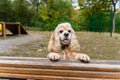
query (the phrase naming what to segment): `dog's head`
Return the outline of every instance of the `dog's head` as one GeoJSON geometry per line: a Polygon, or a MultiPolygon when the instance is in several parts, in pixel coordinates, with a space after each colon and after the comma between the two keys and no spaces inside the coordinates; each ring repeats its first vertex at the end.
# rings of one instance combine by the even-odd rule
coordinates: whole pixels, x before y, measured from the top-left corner
{"type": "Polygon", "coordinates": [[[60,48],[62,47],[60,46],[67,45],[69,50],[72,51],[78,51],[78,49],[80,49],[79,43],[77,39],[76,40],[76,36],[75,33],[73,29],[69,23],[61,23],[60,25],[59,23],[55,30],[50,39],[48,47],[48,51],[53,52],[59,52],[63,49],[60,48]]]}
{"type": "Polygon", "coordinates": [[[74,32],[72,28],[71,29],[71,25],[67,23],[62,23],[64,24],[59,24],[57,28],[56,28],[58,35],[61,45],[66,45],[70,44],[71,40],[71,37],[74,32]]]}

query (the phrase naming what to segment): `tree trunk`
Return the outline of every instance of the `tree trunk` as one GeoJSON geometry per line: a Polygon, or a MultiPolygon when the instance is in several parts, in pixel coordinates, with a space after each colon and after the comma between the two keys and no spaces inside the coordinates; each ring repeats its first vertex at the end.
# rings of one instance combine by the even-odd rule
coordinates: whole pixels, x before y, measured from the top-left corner
{"type": "Polygon", "coordinates": [[[113,14],[112,27],[112,31],[114,34],[115,30],[115,24],[116,12],[116,8],[114,4],[113,6],[114,10],[113,8],[113,14]]]}
{"type": "Polygon", "coordinates": [[[112,0],[113,8],[113,13],[112,17],[113,15],[112,24],[112,31],[114,34],[115,30],[115,24],[116,12],[116,5],[118,1],[119,0],[112,0]]]}

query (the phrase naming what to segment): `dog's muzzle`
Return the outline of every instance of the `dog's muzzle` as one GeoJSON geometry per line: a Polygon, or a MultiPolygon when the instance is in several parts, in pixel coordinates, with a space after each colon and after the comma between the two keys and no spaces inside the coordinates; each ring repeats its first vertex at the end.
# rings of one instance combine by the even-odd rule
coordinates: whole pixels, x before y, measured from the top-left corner
{"type": "Polygon", "coordinates": [[[60,40],[61,44],[66,45],[68,45],[70,43],[70,39],[66,38],[62,40],[60,40]]]}

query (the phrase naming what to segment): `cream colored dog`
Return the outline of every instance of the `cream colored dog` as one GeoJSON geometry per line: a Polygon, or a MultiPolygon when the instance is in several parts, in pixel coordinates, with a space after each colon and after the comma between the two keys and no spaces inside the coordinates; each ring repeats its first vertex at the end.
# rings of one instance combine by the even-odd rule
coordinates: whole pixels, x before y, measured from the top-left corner
{"type": "Polygon", "coordinates": [[[88,55],[81,53],[77,53],[80,49],[80,45],[76,37],[75,32],[69,23],[61,23],[60,25],[59,23],[55,30],[53,34],[51,36],[49,41],[48,48],[49,54],[47,56],[50,60],[55,61],[57,61],[62,58],[65,59],[70,59],[79,60],[85,62],[90,62],[90,57],[88,55]]]}

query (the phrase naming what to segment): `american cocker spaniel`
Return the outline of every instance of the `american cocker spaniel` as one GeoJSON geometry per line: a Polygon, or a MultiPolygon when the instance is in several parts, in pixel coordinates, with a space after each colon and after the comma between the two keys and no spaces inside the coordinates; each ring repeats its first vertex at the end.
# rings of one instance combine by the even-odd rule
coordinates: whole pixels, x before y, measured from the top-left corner
{"type": "Polygon", "coordinates": [[[48,48],[49,54],[47,56],[50,60],[55,61],[57,61],[62,58],[65,59],[71,59],[78,60],[84,62],[90,62],[90,58],[87,54],[79,53],[78,52],[80,49],[80,45],[76,37],[75,32],[71,26],[71,24],[69,23],[61,23],[60,25],[59,23],[55,30],[53,34],[51,36],[49,41],[48,48]]]}

